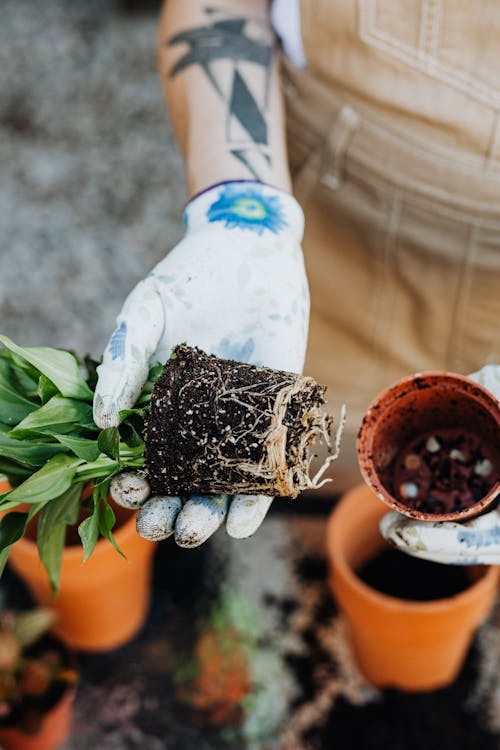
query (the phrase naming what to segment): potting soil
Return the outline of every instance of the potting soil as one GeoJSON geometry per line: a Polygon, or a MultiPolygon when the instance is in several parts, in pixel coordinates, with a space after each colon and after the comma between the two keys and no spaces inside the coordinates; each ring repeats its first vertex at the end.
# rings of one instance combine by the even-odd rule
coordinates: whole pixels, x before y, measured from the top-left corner
{"type": "Polygon", "coordinates": [[[263,494],[296,497],[300,490],[315,485],[309,478],[310,449],[318,437],[325,442],[330,455],[325,464],[334,458],[336,447],[329,439],[334,420],[320,410],[325,401],[325,388],[312,379],[295,374],[218,358],[207,354],[196,348],[180,345],[174,350],[153,390],[150,415],[147,427],[145,461],[154,494],[171,495],[194,493],[226,493],[263,494]]]}
{"type": "Polygon", "coordinates": [[[468,567],[444,565],[408,556],[394,549],[384,549],[367,561],[357,570],[357,574],[362,581],[378,591],[387,595],[413,601],[431,601],[449,597],[459,593],[471,585],[472,580],[468,567]]]}
{"type": "Polygon", "coordinates": [[[430,434],[418,437],[402,448],[397,455],[391,467],[393,495],[402,503],[410,508],[430,514],[439,514],[459,511],[469,507],[483,498],[498,479],[498,470],[492,454],[479,436],[460,429],[439,429],[430,434]]]}

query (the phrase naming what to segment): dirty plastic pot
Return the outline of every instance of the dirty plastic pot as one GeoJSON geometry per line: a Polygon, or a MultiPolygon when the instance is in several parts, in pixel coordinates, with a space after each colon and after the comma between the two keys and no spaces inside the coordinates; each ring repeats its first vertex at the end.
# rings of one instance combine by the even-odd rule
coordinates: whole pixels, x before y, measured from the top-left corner
{"type": "MultiPolygon", "coordinates": [[[[117,514],[122,513],[128,517],[113,533],[115,540],[127,558],[122,557],[112,546],[108,540],[102,539],[98,541],[91,557],[83,564],[83,551],[80,544],[64,547],[60,583],[57,595],[53,597],[46,571],[39,559],[36,542],[25,536],[14,544],[9,556],[9,564],[25,581],[36,601],[57,611],[59,616],[52,630],[64,643],[74,649],[90,651],[104,651],[122,646],[135,635],[144,623],[149,605],[152,569],[152,560],[155,544],[145,540],[137,534],[135,524],[135,512],[117,508],[117,514]]],[[[0,483],[0,491],[5,491],[9,486],[5,483],[0,483]]]]}
{"type": "Polygon", "coordinates": [[[452,682],[460,670],[475,630],[488,614],[495,598],[500,572],[498,567],[477,566],[466,569],[472,581],[469,587],[451,597],[430,601],[411,601],[386,595],[369,586],[360,579],[355,571],[388,545],[379,532],[379,521],[387,511],[369,487],[361,484],[345,495],[330,516],[327,526],[327,552],[330,574],[330,584],[338,604],[347,619],[350,637],[356,658],[362,672],[371,683],[379,687],[393,687],[408,691],[425,691],[440,688],[452,682]]]}
{"type": "Polygon", "coordinates": [[[500,404],[490,392],[470,379],[457,374],[437,372],[427,372],[400,380],[384,391],[372,402],[362,422],[357,441],[358,458],[363,477],[379,498],[391,508],[407,516],[421,520],[442,521],[446,520],[461,521],[479,514],[494,502],[500,492],[500,404]],[[485,494],[461,509],[442,512],[426,512],[406,504],[396,496],[394,485],[394,471],[395,460],[402,449],[420,437],[444,430],[454,430],[461,431],[481,440],[493,465],[492,479],[485,494]]]}

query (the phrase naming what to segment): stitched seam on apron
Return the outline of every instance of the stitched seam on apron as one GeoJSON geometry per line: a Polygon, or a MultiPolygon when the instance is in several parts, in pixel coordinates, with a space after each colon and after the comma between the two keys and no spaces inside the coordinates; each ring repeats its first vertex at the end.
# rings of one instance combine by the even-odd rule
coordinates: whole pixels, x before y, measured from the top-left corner
{"type": "MultiPolygon", "coordinates": [[[[389,123],[374,112],[366,114],[362,102],[357,102],[350,94],[324,90],[324,84],[307,71],[291,71],[289,66],[284,65],[285,84],[283,88],[288,108],[296,122],[296,134],[301,130],[309,136],[311,132],[315,132],[316,139],[322,141],[326,135],[319,123],[311,119],[308,113],[315,110],[315,102],[330,102],[333,120],[346,104],[357,113],[360,119],[360,126],[355,129],[359,132],[354,133],[350,149],[358,149],[363,153],[363,145],[373,137],[380,139],[382,145],[395,143],[404,151],[424,160],[432,165],[439,160],[449,172],[462,170],[472,174],[475,179],[481,179],[481,172],[487,172],[488,179],[498,180],[500,189],[500,163],[491,157],[486,170],[484,154],[475,154],[454,150],[442,144],[421,139],[415,133],[407,137],[392,129],[389,123]],[[304,98],[308,106],[297,107],[297,98],[304,98]]],[[[305,146],[312,139],[303,137],[302,141],[305,146]]]]}
{"type": "Polygon", "coordinates": [[[420,25],[419,42],[419,53],[435,58],[437,54],[437,46],[439,35],[441,15],[441,3],[437,0],[423,0],[422,5],[422,9],[420,25]]]}
{"type": "Polygon", "coordinates": [[[460,263],[459,277],[455,293],[455,299],[453,305],[452,322],[445,361],[448,369],[452,370],[459,367],[459,358],[462,347],[460,346],[463,333],[466,311],[468,304],[473,264],[477,251],[480,230],[478,226],[474,224],[470,226],[466,247],[460,263]]]}
{"type": "Polygon", "coordinates": [[[323,184],[336,190],[341,184],[343,175],[345,158],[348,148],[356,129],[358,128],[360,119],[357,113],[348,105],[343,105],[336,118],[332,129],[327,138],[327,153],[329,156],[330,169],[326,170],[323,168],[320,180],[323,184]]]}
{"type": "Polygon", "coordinates": [[[500,108],[500,92],[466,73],[455,68],[387,34],[376,26],[376,0],[358,0],[359,6],[359,36],[368,45],[376,48],[387,55],[397,58],[410,67],[446,84],[460,91],[471,98],[484,104],[496,111],[500,108]]]}
{"type": "MultiPolygon", "coordinates": [[[[466,171],[478,179],[485,170],[484,154],[474,154],[452,149],[434,141],[421,139],[415,134],[406,136],[390,128],[390,124],[373,112],[365,114],[365,107],[345,93],[341,99],[336,97],[332,106],[332,115],[334,119],[345,105],[356,111],[360,119],[360,124],[353,136],[353,146],[362,150],[362,146],[372,138],[378,139],[382,145],[395,144],[405,152],[416,156],[432,164],[437,161],[450,171],[466,171]]],[[[287,97],[287,106],[295,122],[295,131],[298,135],[301,130],[309,135],[315,131],[316,140],[325,139],[326,133],[299,108],[287,97]]],[[[488,178],[500,182],[500,162],[492,160],[488,167],[488,178]]],[[[307,98],[309,109],[314,110],[316,100],[324,100],[325,91],[307,98]]],[[[296,87],[295,96],[302,96],[302,87],[296,87]]],[[[311,142],[310,138],[301,137],[304,145],[311,142]]]]}
{"type": "MultiPolygon", "coordinates": [[[[354,147],[348,152],[347,159],[357,161],[360,167],[377,174],[381,178],[386,180],[387,184],[398,187],[416,195],[438,202],[444,208],[448,207],[453,210],[454,205],[458,211],[472,213],[483,214],[496,210],[500,218],[500,202],[491,201],[487,203],[474,201],[465,197],[460,197],[425,183],[410,178],[402,173],[398,174],[393,173],[388,177],[387,168],[370,158],[365,153],[361,154],[354,147]]],[[[499,197],[500,195],[500,184],[499,186],[499,197]]]]}
{"type": "MultiPolygon", "coordinates": [[[[412,205],[416,205],[434,214],[446,217],[464,224],[469,224],[473,223],[483,228],[500,231],[500,220],[490,219],[482,217],[459,208],[455,209],[418,193],[407,190],[406,192],[410,194],[412,205]]],[[[364,166],[364,164],[352,164],[349,158],[346,167],[346,175],[350,174],[356,177],[363,183],[371,184],[384,193],[390,193],[394,188],[394,184],[386,180],[382,179],[364,166]]],[[[353,154],[349,153],[349,157],[353,154]]]]}
{"type": "MultiPolygon", "coordinates": [[[[440,160],[448,169],[457,171],[456,166],[465,171],[481,173],[484,169],[484,155],[466,154],[458,150],[454,150],[450,148],[431,140],[419,139],[417,135],[413,134],[406,136],[395,130],[390,129],[387,124],[382,118],[377,118],[376,114],[371,114],[366,118],[361,111],[362,119],[362,130],[366,131],[368,135],[373,134],[384,143],[395,143],[403,149],[428,161],[440,160]],[[462,155],[467,155],[468,159],[459,159],[462,155]]],[[[497,164],[499,176],[500,185],[500,164],[497,164]]]]}
{"type": "Polygon", "coordinates": [[[359,122],[359,118],[356,112],[348,105],[344,105],[339,111],[333,111],[326,133],[319,142],[317,149],[312,149],[305,161],[294,177],[294,182],[297,191],[306,197],[319,181],[331,189],[337,189],[341,186],[345,155],[359,122]],[[327,163],[332,165],[331,171],[326,169],[327,163]]]}

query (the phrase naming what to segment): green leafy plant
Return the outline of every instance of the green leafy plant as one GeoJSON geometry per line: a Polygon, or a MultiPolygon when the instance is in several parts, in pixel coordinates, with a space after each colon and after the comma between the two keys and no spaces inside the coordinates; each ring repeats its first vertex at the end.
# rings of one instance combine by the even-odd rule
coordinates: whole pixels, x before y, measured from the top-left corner
{"type": "Polygon", "coordinates": [[[61,696],[69,685],[74,685],[77,680],[77,673],[68,663],[68,658],[64,650],[53,640],[41,640],[52,626],[57,617],[55,611],[44,608],[37,608],[19,613],[8,609],[0,611],[0,725],[13,726],[27,734],[36,733],[40,727],[44,715],[61,696]]]}
{"type": "Polygon", "coordinates": [[[119,550],[112,533],[116,520],[114,511],[107,501],[111,477],[126,468],[140,469],[143,465],[144,444],[143,440],[144,422],[150,400],[152,387],[162,370],[161,364],[152,368],[149,378],[134,408],[119,413],[122,419],[120,426],[100,430],[92,420],[93,391],[97,379],[96,370],[98,363],[89,357],[79,360],[72,352],[44,347],[22,348],[1,334],[0,341],[4,346],[0,351],[0,473],[7,477],[12,489],[0,495],[0,512],[10,511],[0,519],[0,575],[3,570],[12,545],[24,535],[29,523],[36,517],[36,539],[40,558],[47,571],[53,591],[58,589],[62,556],[68,526],[77,525],[85,561],[91,555],[100,536],[106,538],[119,550]],[[86,517],[81,520],[82,510],[86,517]]]}

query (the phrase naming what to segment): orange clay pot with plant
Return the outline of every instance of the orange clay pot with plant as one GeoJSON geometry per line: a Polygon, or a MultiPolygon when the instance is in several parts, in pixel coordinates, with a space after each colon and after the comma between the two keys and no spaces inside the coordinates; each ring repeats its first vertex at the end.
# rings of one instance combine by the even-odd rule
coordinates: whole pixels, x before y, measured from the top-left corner
{"type": "Polygon", "coordinates": [[[144,443],[142,439],[145,415],[149,402],[153,379],[159,375],[161,367],[155,368],[135,407],[124,414],[120,426],[101,430],[92,421],[92,405],[96,363],[88,358],[79,363],[70,352],[46,348],[21,348],[4,336],[0,336],[5,348],[0,351],[0,470],[9,480],[0,489],[0,572],[9,557],[13,568],[23,577],[37,600],[56,609],[60,615],[53,629],[71,647],[89,650],[103,650],[120,646],[135,634],[144,621],[148,606],[153,545],[136,535],[134,514],[111,504],[108,496],[111,478],[124,469],[140,469],[143,464],[144,443]]]}
{"type": "MultiPolygon", "coordinates": [[[[441,597],[434,600],[410,601],[410,593],[416,581],[409,579],[406,599],[404,579],[400,596],[387,595],[362,579],[361,572],[366,564],[389,547],[379,532],[379,522],[387,510],[369,487],[361,485],[346,494],[332,513],[327,526],[327,552],[330,569],[330,583],[336,599],[347,620],[352,645],[359,665],[366,678],[376,686],[397,688],[410,691],[435,690],[452,682],[460,670],[475,630],[487,615],[494,601],[498,585],[499,571],[497,567],[478,566],[458,569],[466,577],[463,585],[447,594],[445,589],[441,597]]],[[[451,566],[442,566],[410,558],[394,551],[423,571],[425,565],[432,565],[444,571],[457,570],[451,566]]],[[[435,588],[433,578],[426,570],[424,580],[419,582],[424,591],[435,588]]]]}
{"type": "Polygon", "coordinates": [[[71,648],[89,651],[103,651],[121,646],[133,637],[142,625],[147,614],[150,593],[151,561],[154,545],[144,540],[136,533],[134,512],[116,506],[117,529],[114,533],[114,539],[124,555],[119,555],[110,543],[104,539],[98,541],[90,558],[82,565],[82,549],[75,539],[73,545],[67,542],[62,553],[59,583],[56,593],[52,588],[45,568],[40,559],[35,537],[36,527],[28,530],[24,537],[13,545],[8,563],[25,581],[36,601],[57,611],[58,616],[51,630],[71,648]]]}
{"type": "Polygon", "coordinates": [[[54,611],[42,608],[20,613],[6,611],[0,612],[0,746],[6,750],[54,750],[67,739],[70,729],[77,674],[66,651],[53,639],[43,637],[56,618],[54,611]]]}

